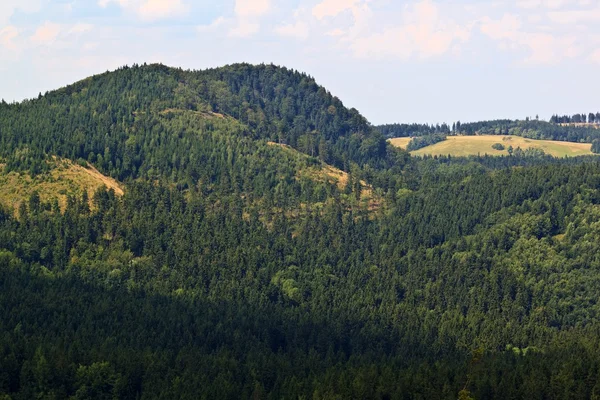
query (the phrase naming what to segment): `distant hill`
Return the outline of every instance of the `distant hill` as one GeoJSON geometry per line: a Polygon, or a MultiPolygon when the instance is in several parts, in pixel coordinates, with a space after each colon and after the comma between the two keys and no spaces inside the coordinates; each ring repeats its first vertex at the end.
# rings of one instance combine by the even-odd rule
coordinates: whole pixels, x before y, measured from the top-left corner
{"type": "MultiPolygon", "coordinates": [[[[128,67],[89,78],[36,99],[17,104],[0,104],[0,123],[3,140],[0,156],[9,159],[23,146],[27,146],[32,160],[20,160],[21,167],[30,168],[29,163],[43,155],[53,154],[73,160],[81,158],[98,165],[99,169],[121,180],[143,176],[150,170],[156,171],[149,160],[160,152],[146,129],[152,127],[155,136],[177,128],[177,136],[188,135],[189,128],[167,127],[172,119],[197,118],[205,120],[205,129],[210,130],[228,123],[236,135],[247,135],[286,144],[347,171],[350,163],[378,165],[389,165],[388,152],[384,138],[355,110],[344,107],[343,103],[305,74],[271,65],[238,64],[204,71],[185,71],[158,65],[128,67]],[[211,112],[226,115],[223,121],[207,121],[211,112]]],[[[179,151],[170,147],[172,134],[160,141],[171,153],[179,151]]],[[[161,174],[170,175],[173,165],[161,165],[161,174]]]]}

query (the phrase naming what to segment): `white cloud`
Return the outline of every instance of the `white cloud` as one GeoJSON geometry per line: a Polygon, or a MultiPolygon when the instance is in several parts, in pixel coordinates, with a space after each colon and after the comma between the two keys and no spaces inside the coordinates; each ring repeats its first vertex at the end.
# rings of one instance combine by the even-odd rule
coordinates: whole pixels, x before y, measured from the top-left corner
{"type": "Polygon", "coordinates": [[[18,10],[28,13],[39,11],[41,8],[42,0],[0,0],[0,26],[7,24],[14,12],[18,10]]]}
{"type": "Polygon", "coordinates": [[[487,16],[482,19],[480,27],[482,32],[493,39],[498,40],[507,39],[512,40],[516,40],[522,25],[519,17],[511,14],[504,14],[500,20],[493,20],[487,16]]]}
{"type": "Polygon", "coordinates": [[[44,45],[42,46],[56,45],[63,47],[72,47],[79,37],[93,30],[94,26],[90,24],[78,23],[70,25],[64,24],[59,24],[47,21],[36,29],[34,33],[30,38],[30,44],[37,46],[44,45]]]}
{"type": "Polygon", "coordinates": [[[98,3],[102,8],[107,7],[110,3],[114,3],[123,8],[137,15],[141,19],[145,21],[153,21],[185,15],[188,10],[188,6],[181,0],[99,0],[98,3]]]}
{"type": "Polygon", "coordinates": [[[313,15],[318,19],[322,19],[326,17],[334,17],[347,10],[351,10],[353,11],[358,7],[361,2],[360,0],[324,0],[315,6],[312,11],[313,15]]]}
{"type": "Polygon", "coordinates": [[[544,8],[557,9],[568,5],[583,4],[589,3],[587,1],[577,0],[517,0],[516,4],[519,8],[528,9],[544,8]]]}
{"type": "Polygon", "coordinates": [[[600,49],[597,49],[589,56],[589,60],[595,63],[600,64],[600,49]]]}
{"type": "Polygon", "coordinates": [[[270,11],[271,7],[270,0],[236,0],[234,12],[240,18],[244,18],[259,17],[264,15],[270,11]]]}
{"type": "Polygon", "coordinates": [[[246,37],[254,35],[260,31],[260,19],[271,11],[271,0],[236,0],[234,11],[236,18],[236,26],[229,31],[229,37],[246,37]]]}
{"type": "Polygon", "coordinates": [[[94,25],[82,23],[77,23],[70,28],[68,32],[70,34],[79,34],[88,32],[92,30],[94,25]]]}
{"type": "Polygon", "coordinates": [[[503,50],[525,50],[529,52],[528,56],[523,61],[524,64],[538,65],[543,64],[555,64],[565,59],[578,57],[584,52],[584,48],[579,42],[577,36],[565,34],[557,34],[552,31],[548,32],[538,31],[531,31],[525,30],[520,18],[514,15],[509,14],[505,14],[500,20],[493,20],[488,17],[484,17],[481,22],[480,27],[481,32],[494,40],[499,41],[499,47],[503,50]]]}
{"type": "Polygon", "coordinates": [[[423,0],[405,9],[401,24],[386,29],[378,33],[362,35],[353,40],[351,47],[355,55],[362,58],[395,58],[406,59],[413,56],[421,58],[428,58],[442,55],[451,50],[455,53],[460,52],[456,44],[465,42],[470,38],[471,26],[462,26],[453,21],[442,16],[437,5],[430,0],[423,0]]]}
{"type": "Polygon", "coordinates": [[[0,30],[0,45],[7,49],[12,50],[17,50],[17,47],[14,41],[19,35],[19,30],[14,26],[6,26],[0,30]]]}
{"type": "Polygon", "coordinates": [[[259,32],[260,28],[260,24],[256,22],[251,22],[247,20],[240,20],[234,28],[229,31],[229,37],[246,37],[251,36],[259,32]]]}
{"type": "Polygon", "coordinates": [[[123,7],[127,7],[129,5],[130,1],[131,0],[99,0],[98,2],[99,6],[104,8],[108,6],[111,3],[117,3],[119,6],[123,7]]]}
{"type": "Polygon", "coordinates": [[[223,17],[219,17],[216,19],[211,23],[207,25],[200,25],[196,28],[198,32],[208,32],[213,31],[217,29],[226,23],[227,20],[223,17]]]}
{"type": "Polygon", "coordinates": [[[589,23],[600,22],[600,7],[596,7],[595,9],[579,10],[569,10],[553,11],[548,13],[548,18],[553,22],[560,24],[570,25],[582,23],[589,23]]]}
{"type": "Polygon", "coordinates": [[[187,7],[183,4],[181,0],[146,0],[137,10],[138,14],[143,20],[152,21],[160,19],[184,15],[187,11],[187,7]]]}
{"type": "Polygon", "coordinates": [[[46,45],[51,43],[55,41],[62,30],[61,25],[54,23],[46,22],[37,29],[31,39],[33,43],[46,45]]]}
{"type": "Polygon", "coordinates": [[[302,21],[295,22],[297,23],[278,26],[275,29],[275,31],[278,35],[291,37],[299,39],[304,39],[308,38],[309,34],[309,29],[308,24],[302,21]]]}
{"type": "Polygon", "coordinates": [[[336,37],[342,36],[346,34],[346,31],[345,31],[341,29],[337,28],[330,31],[326,32],[326,35],[336,37]]]}

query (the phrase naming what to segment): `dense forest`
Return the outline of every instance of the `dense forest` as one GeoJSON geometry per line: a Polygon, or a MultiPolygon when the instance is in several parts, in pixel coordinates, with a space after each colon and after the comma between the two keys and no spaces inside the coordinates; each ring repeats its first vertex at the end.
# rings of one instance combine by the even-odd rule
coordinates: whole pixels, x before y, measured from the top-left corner
{"type": "Polygon", "coordinates": [[[434,134],[451,134],[451,128],[446,124],[439,125],[419,124],[397,124],[380,125],[375,128],[387,138],[408,137],[413,137],[424,136],[434,134]]]}
{"type": "Polygon", "coordinates": [[[561,159],[524,152],[508,157],[413,157],[386,144],[383,133],[305,74],[271,65],[252,66],[243,64],[203,71],[187,71],[156,65],[135,66],[96,76],[26,102],[0,105],[0,171],[48,177],[54,155],[92,166],[124,183],[124,196],[103,188],[91,195],[70,195],[64,208],[33,193],[15,210],[0,205],[0,397],[4,399],[214,398],[397,399],[571,399],[600,397],[600,160],[594,156],[561,159]],[[324,178],[334,166],[346,172],[346,181],[332,182],[324,178]]]}

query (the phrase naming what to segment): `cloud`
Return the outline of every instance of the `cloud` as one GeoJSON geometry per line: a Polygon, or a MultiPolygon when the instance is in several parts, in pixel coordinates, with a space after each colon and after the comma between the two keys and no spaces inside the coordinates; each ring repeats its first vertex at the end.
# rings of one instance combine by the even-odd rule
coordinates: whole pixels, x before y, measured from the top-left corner
{"type": "Polygon", "coordinates": [[[184,15],[187,11],[187,7],[183,4],[181,0],[148,0],[140,6],[137,11],[139,15],[143,20],[152,21],[160,19],[184,15]]]}
{"type": "Polygon", "coordinates": [[[270,11],[271,7],[270,0],[236,0],[235,5],[234,11],[236,15],[240,18],[244,18],[259,17],[264,15],[270,11]]]}
{"type": "Polygon", "coordinates": [[[465,43],[470,37],[471,27],[467,25],[462,26],[453,21],[442,16],[437,5],[430,0],[422,0],[405,9],[401,24],[386,29],[378,33],[363,35],[353,40],[351,47],[355,55],[361,58],[396,58],[405,59],[415,56],[423,59],[442,55],[451,50],[458,52],[457,43],[465,43]]]}
{"type": "Polygon", "coordinates": [[[11,50],[17,50],[17,45],[13,42],[19,35],[19,30],[14,26],[6,26],[0,30],[0,45],[5,48],[11,50]]]}
{"type": "Polygon", "coordinates": [[[240,20],[234,28],[229,31],[229,37],[246,37],[251,36],[259,32],[260,28],[260,24],[256,22],[251,22],[247,20],[240,20]]]}
{"type": "Polygon", "coordinates": [[[355,10],[361,2],[360,0],[324,0],[313,8],[312,12],[315,17],[320,20],[326,17],[334,17],[347,10],[355,10]]]}
{"type": "Polygon", "coordinates": [[[482,19],[480,27],[481,32],[495,40],[509,39],[510,40],[516,40],[519,34],[520,29],[522,25],[519,17],[507,13],[499,20],[493,20],[487,16],[482,19]]]}
{"type": "Polygon", "coordinates": [[[18,10],[29,13],[40,11],[42,4],[42,0],[0,0],[0,26],[6,25],[16,10],[18,10]]]}
{"type": "Polygon", "coordinates": [[[302,21],[295,22],[297,23],[278,26],[275,29],[275,31],[278,35],[283,36],[291,37],[299,39],[304,39],[308,38],[309,34],[309,29],[308,24],[302,21]]]}
{"type": "Polygon", "coordinates": [[[337,37],[342,36],[346,34],[346,31],[345,31],[341,29],[337,28],[330,31],[326,32],[326,35],[329,36],[337,37]]]}
{"type": "Polygon", "coordinates": [[[575,0],[518,0],[516,3],[518,8],[529,9],[544,8],[557,9],[563,7],[567,5],[573,5],[585,3],[586,2],[575,0]]]}
{"type": "Polygon", "coordinates": [[[31,38],[31,41],[36,44],[41,44],[46,45],[51,43],[55,41],[61,32],[61,25],[49,22],[46,22],[36,30],[34,34],[31,38]]]}
{"type": "Polygon", "coordinates": [[[565,10],[548,12],[548,18],[553,22],[560,24],[568,25],[572,25],[582,23],[589,23],[600,22],[600,7],[596,7],[595,9],[581,10],[565,10]]]}
{"type": "Polygon", "coordinates": [[[260,31],[260,19],[271,11],[271,0],[236,0],[234,10],[236,21],[236,26],[229,31],[229,37],[246,37],[254,35],[260,31]]]}
{"type": "Polygon", "coordinates": [[[501,49],[514,51],[525,50],[529,52],[528,56],[523,61],[524,64],[536,65],[545,64],[555,64],[565,59],[579,57],[584,51],[583,47],[578,43],[578,38],[574,35],[529,31],[524,30],[523,25],[520,18],[514,15],[506,14],[500,20],[494,20],[488,17],[484,17],[481,21],[480,28],[481,32],[494,40],[498,41],[501,49]]]}
{"type": "Polygon", "coordinates": [[[30,38],[30,44],[37,46],[41,45],[46,46],[57,44],[61,47],[71,47],[78,37],[93,30],[94,26],[90,24],[81,23],[71,24],[59,24],[47,21],[36,29],[34,33],[30,38]]]}
{"type": "Polygon", "coordinates": [[[600,49],[596,49],[598,50],[593,51],[591,55],[589,56],[589,60],[595,63],[600,64],[600,49]]]}
{"type": "Polygon", "coordinates": [[[223,17],[221,16],[216,19],[211,23],[207,25],[200,25],[196,28],[198,32],[208,32],[213,31],[217,29],[226,23],[228,21],[223,17]]]}
{"type": "Polygon", "coordinates": [[[99,0],[98,5],[104,8],[113,3],[137,15],[141,20],[149,22],[164,19],[181,16],[186,14],[188,10],[188,6],[181,0],[99,0]]]}
{"type": "Polygon", "coordinates": [[[88,32],[92,30],[94,25],[82,23],[77,23],[70,28],[68,32],[70,34],[79,34],[88,32]]]}
{"type": "Polygon", "coordinates": [[[115,3],[122,7],[126,7],[129,5],[130,1],[131,0],[99,0],[98,3],[99,6],[103,8],[107,7],[110,3],[115,3]]]}

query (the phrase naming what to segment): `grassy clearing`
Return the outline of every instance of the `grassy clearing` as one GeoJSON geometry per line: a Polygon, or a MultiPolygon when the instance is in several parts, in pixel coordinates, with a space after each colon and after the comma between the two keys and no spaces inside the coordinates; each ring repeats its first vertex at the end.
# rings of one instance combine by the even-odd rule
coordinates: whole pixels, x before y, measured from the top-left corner
{"type": "Polygon", "coordinates": [[[393,146],[398,147],[404,149],[406,149],[409,143],[412,139],[411,137],[400,137],[402,138],[397,138],[389,139],[389,141],[393,146]]]}
{"type": "MultiPolygon", "coordinates": [[[[301,169],[297,174],[297,179],[304,177],[317,182],[326,182],[330,184],[335,184],[340,190],[344,190],[349,180],[349,173],[322,162],[317,165],[301,169]]],[[[360,202],[366,207],[371,210],[379,208],[382,202],[381,198],[375,194],[371,185],[364,181],[361,181],[361,191],[360,202]]],[[[277,146],[286,151],[292,152],[299,157],[310,157],[302,153],[289,146],[268,141],[268,145],[277,146]]]]}
{"type": "MultiPolygon", "coordinates": [[[[515,149],[520,146],[524,150],[531,147],[543,150],[547,154],[557,157],[587,155],[591,155],[591,144],[587,143],[579,143],[556,141],[529,139],[517,136],[482,135],[480,136],[448,136],[447,140],[418,150],[410,153],[414,155],[448,155],[457,156],[482,155],[486,154],[491,155],[508,155],[508,147],[511,146],[515,149]],[[491,147],[496,143],[500,143],[506,148],[503,150],[496,150],[491,147]]],[[[393,139],[389,142],[396,146],[401,147],[403,142],[393,139]]]]}
{"type": "Polygon", "coordinates": [[[124,192],[121,184],[112,178],[103,175],[91,165],[85,168],[68,160],[54,160],[50,172],[33,177],[25,173],[10,172],[6,174],[2,173],[3,166],[0,165],[0,203],[17,210],[22,201],[27,201],[34,191],[38,192],[42,201],[58,200],[60,206],[64,211],[68,194],[79,196],[86,190],[91,200],[94,191],[103,186],[114,190],[117,195],[122,196],[124,192]]]}

